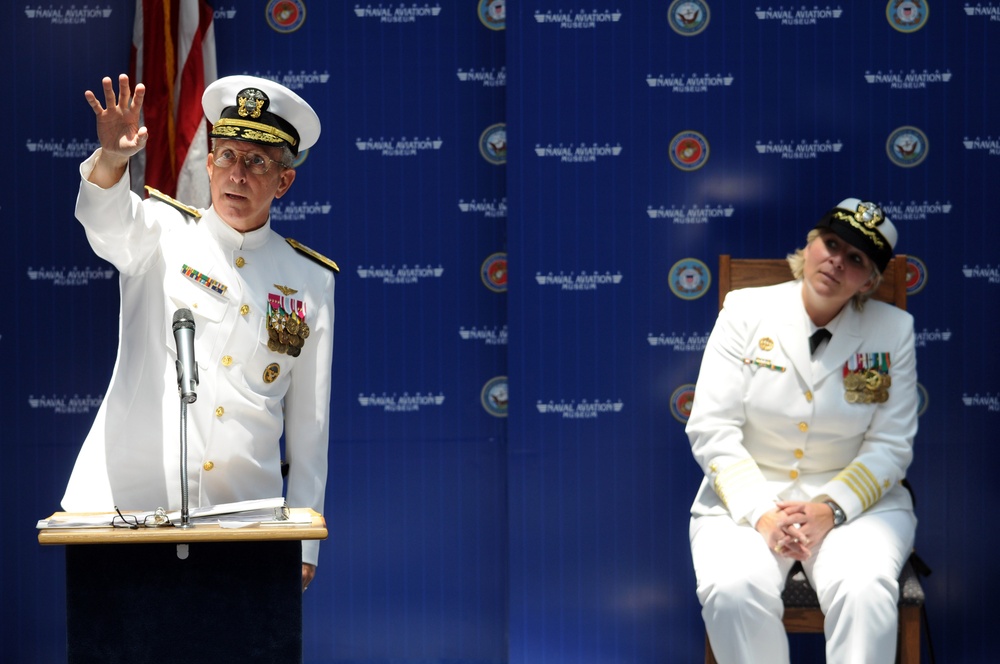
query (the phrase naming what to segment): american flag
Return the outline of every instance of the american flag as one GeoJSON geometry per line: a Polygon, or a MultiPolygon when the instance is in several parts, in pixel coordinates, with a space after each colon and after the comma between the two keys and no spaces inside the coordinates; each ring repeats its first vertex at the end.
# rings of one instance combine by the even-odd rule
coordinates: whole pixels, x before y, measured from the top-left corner
{"type": "Polygon", "coordinates": [[[144,185],[149,185],[191,206],[207,208],[210,203],[209,184],[205,166],[209,147],[207,122],[203,115],[201,100],[205,87],[216,79],[217,75],[212,7],[207,0],[137,0],[130,68],[132,83],[143,83],[147,90],[142,112],[149,136],[146,148],[132,159],[132,189],[141,195],[144,185]]]}

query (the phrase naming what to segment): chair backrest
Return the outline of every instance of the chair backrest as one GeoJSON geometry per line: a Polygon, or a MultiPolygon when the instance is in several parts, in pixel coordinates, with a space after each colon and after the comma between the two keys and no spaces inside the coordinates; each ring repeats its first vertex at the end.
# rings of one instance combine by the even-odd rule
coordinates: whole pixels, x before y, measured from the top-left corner
{"type": "MultiPolygon", "coordinates": [[[[718,280],[719,288],[719,308],[722,308],[726,294],[731,290],[742,288],[771,285],[788,281],[793,278],[787,259],[751,259],[733,258],[726,253],[719,256],[718,280]]],[[[883,274],[884,280],[872,298],[893,304],[905,311],[907,305],[906,280],[907,260],[905,255],[900,254],[893,257],[883,274]]]]}

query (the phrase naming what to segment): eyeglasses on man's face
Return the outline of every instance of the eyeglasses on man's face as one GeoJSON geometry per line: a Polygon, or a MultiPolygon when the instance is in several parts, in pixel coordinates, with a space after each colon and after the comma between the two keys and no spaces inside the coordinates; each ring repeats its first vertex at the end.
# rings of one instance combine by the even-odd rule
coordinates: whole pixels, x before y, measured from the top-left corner
{"type": "Polygon", "coordinates": [[[282,168],[288,167],[280,162],[254,152],[240,152],[230,148],[217,148],[212,152],[214,164],[222,168],[228,168],[234,166],[238,159],[242,159],[248,171],[256,175],[263,175],[269,171],[272,163],[277,165],[282,168]]]}

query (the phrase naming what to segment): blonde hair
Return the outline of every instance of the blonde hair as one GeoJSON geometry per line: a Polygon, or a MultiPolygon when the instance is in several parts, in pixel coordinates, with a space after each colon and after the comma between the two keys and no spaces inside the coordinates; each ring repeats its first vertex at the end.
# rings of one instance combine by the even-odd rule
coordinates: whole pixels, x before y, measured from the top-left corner
{"type": "MultiPolygon", "coordinates": [[[[858,311],[863,310],[864,304],[877,291],[883,280],[883,276],[874,262],[870,260],[871,266],[871,275],[872,287],[866,291],[857,293],[852,298],[854,308],[858,311]]],[[[805,260],[804,255],[804,248],[799,248],[793,253],[787,255],[788,264],[795,279],[800,281],[803,277],[805,260]]],[[[807,245],[825,233],[832,233],[823,229],[815,228],[807,236],[807,245]]]]}

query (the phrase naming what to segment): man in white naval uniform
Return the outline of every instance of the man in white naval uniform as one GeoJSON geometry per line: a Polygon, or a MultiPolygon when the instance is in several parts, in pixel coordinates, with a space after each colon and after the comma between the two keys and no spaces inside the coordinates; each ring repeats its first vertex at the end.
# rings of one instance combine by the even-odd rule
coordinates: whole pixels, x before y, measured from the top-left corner
{"type": "Polygon", "coordinates": [[[798,559],[818,595],[825,619],[827,661],[846,664],[895,662],[899,573],[912,549],[916,524],[910,494],[901,484],[910,463],[917,422],[916,358],[912,315],[890,305],[865,299],[877,287],[897,240],[897,230],[876,205],[849,198],[827,213],[809,235],[807,246],[788,258],[796,280],[775,286],[734,291],[728,295],[706,348],[687,429],[693,453],[705,476],[691,510],[690,541],[702,613],[713,650],[720,663],[751,662],[778,664],[789,662],[788,642],[782,623],[781,591],[790,568],[798,559]],[[831,333],[811,354],[810,338],[821,327],[831,333]]]}
{"type": "MultiPolygon", "coordinates": [[[[281,436],[284,431],[288,505],[322,511],[326,484],[334,310],[334,263],[276,234],[270,227],[270,203],[285,194],[295,178],[293,156],[317,142],[320,122],[312,108],[295,93],[271,81],[241,75],[219,79],[205,90],[202,107],[212,125],[213,148],[207,160],[213,203],[207,210],[194,210],[161,196],[142,200],[129,190],[128,160],[146,144],[147,130],[138,123],[145,90],[140,83],[131,94],[128,76],[120,76],[117,101],[110,78],[103,79],[104,105],[88,90],[85,96],[96,114],[100,147],[80,168],[82,178],[76,212],[94,251],[120,271],[121,311],[119,349],[111,383],[74,468],[62,504],[67,511],[146,510],[180,508],[179,400],[172,318],[180,308],[191,310],[195,323],[194,353],[200,378],[195,402],[187,406],[189,500],[192,507],[283,495],[281,436]]],[[[318,559],[318,542],[303,543],[303,590],[312,581],[318,559]]]]}

